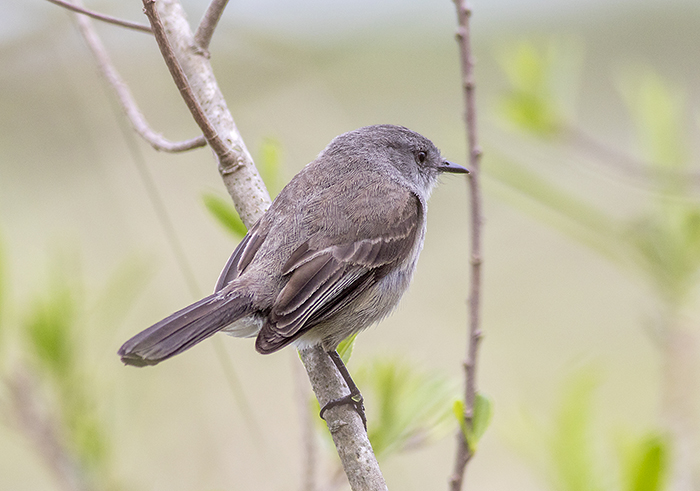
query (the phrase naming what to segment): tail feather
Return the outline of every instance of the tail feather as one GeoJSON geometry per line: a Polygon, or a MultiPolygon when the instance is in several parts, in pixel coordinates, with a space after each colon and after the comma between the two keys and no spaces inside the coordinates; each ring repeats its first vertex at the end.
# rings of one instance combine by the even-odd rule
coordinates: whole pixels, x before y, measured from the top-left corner
{"type": "Polygon", "coordinates": [[[237,296],[223,296],[219,293],[215,293],[173,314],[150,327],[133,337],[123,344],[118,353],[124,363],[128,365],[139,366],[153,365],[178,354],[190,348],[201,341],[211,336],[233,322],[243,317],[250,312],[250,298],[237,296]]]}

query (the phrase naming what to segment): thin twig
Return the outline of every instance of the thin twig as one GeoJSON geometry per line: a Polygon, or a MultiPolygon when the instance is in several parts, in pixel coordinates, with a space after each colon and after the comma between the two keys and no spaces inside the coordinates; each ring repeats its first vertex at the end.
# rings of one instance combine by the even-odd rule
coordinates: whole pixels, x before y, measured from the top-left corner
{"type": "MultiPolygon", "coordinates": [[[[474,62],[470,38],[470,23],[471,9],[466,0],[454,0],[457,11],[458,23],[457,40],[459,45],[465,103],[465,117],[469,154],[469,182],[471,201],[471,280],[469,300],[469,333],[466,360],[464,364],[465,374],[465,420],[468,427],[472,427],[474,412],[474,405],[477,391],[476,374],[478,348],[481,337],[480,322],[481,270],[482,261],[481,250],[481,232],[482,220],[480,180],[480,163],[482,152],[479,146],[477,137],[474,62]]],[[[455,465],[450,481],[450,490],[455,491],[461,490],[467,464],[473,455],[473,449],[470,449],[464,435],[459,431],[455,465]]]]}
{"type": "Polygon", "coordinates": [[[80,14],[86,15],[95,19],[123,27],[152,34],[152,30],[150,26],[143,24],[121,19],[87,9],[79,5],[63,0],[46,0],[48,1],[62,7],[80,14]]]}
{"type": "Polygon", "coordinates": [[[152,130],[146,121],[128,87],[115,68],[103,44],[94,29],[90,20],[81,15],[75,15],[79,29],[88,47],[95,57],[101,72],[110,86],[114,89],[121,106],[135,131],[153,147],[157,150],[169,152],[181,152],[206,145],[206,140],[202,135],[189,140],[178,142],[171,142],[152,130]]]}
{"type": "Polygon", "coordinates": [[[235,170],[239,164],[238,157],[231,147],[225,143],[207,117],[194,94],[185,74],[177,59],[168,39],[157,9],[155,0],[143,0],[144,10],[151,23],[155,37],[165,62],[177,87],[181,94],[195,121],[203,132],[204,136],[212,149],[216,153],[221,165],[235,170]]]}
{"type": "Polygon", "coordinates": [[[197,47],[206,52],[208,52],[209,45],[217,25],[229,0],[212,0],[203,17],[195,33],[194,39],[197,47]]]}

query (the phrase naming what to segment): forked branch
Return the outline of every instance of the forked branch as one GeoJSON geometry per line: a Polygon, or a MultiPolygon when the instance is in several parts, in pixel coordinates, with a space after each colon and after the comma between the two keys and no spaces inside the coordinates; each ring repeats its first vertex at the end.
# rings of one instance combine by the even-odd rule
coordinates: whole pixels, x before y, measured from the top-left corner
{"type": "Polygon", "coordinates": [[[123,110],[135,131],[156,150],[170,152],[181,152],[204,146],[207,142],[202,135],[189,140],[178,142],[172,142],[156,132],[149,126],[129,89],[112,62],[108,53],[94,29],[91,21],[83,15],[82,7],[62,1],[48,0],[68,8],[77,7],[70,9],[80,13],[75,16],[77,25],[86,43],[96,60],[101,73],[115,92],[121,106],[123,110]]]}

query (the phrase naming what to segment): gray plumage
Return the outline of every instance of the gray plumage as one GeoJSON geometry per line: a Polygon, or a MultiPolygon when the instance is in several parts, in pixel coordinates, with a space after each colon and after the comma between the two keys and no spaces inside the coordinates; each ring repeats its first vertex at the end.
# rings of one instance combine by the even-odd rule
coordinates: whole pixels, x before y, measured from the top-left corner
{"type": "Polygon", "coordinates": [[[224,267],[213,294],[157,323],[128,341],[120,348],[119,354],[125,363],[138,366],[155,364],[179,353],[219,331],[239,337],[257,336],[256,349],[262,354],[272,353],[293,342],[301,346],[321,343],[326,351],[334,350],[343,339],[382,319],[394,308],[409,285],[423,243],[426,227],[426,202],[441,172],[468,172],[464,168],[446,161],[428,139],[406,128],[388,124],[361,128],[336,137],[321,154],[290,181],[260,220],[251,228],[224,267]]]}

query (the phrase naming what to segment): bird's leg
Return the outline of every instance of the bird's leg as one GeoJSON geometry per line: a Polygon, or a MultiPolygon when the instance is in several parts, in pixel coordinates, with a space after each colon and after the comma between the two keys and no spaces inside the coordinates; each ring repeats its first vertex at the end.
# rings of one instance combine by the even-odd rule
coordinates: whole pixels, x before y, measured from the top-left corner
{"type": "Polygon", "coordinates": [[[324,405],[320,412],[320,417],[324,419],[324,412],[335,406],[347,404],[351,405],[360,416],[366,431],[367,429],[367,422],[364,409],[363,398],[358,388],[351,377],[346,367],[337,351],[333,350],[327,352],[330,358],[333,362],[344,380],[350,392],[348,395],[330,401],[324,405]]]}

